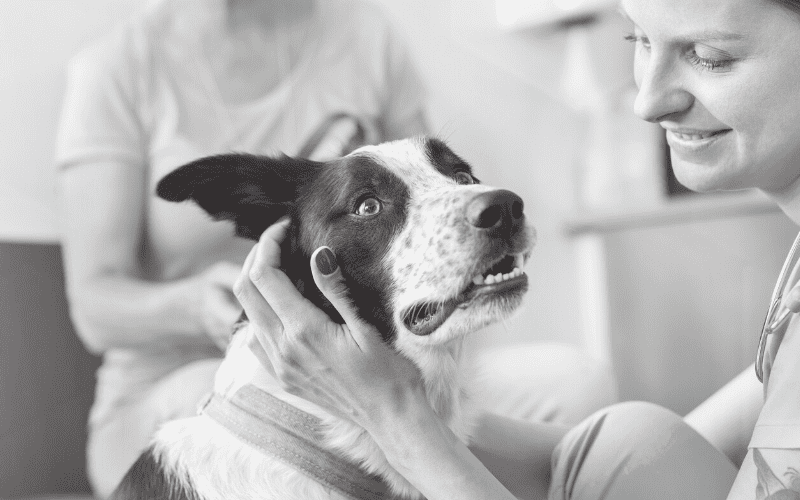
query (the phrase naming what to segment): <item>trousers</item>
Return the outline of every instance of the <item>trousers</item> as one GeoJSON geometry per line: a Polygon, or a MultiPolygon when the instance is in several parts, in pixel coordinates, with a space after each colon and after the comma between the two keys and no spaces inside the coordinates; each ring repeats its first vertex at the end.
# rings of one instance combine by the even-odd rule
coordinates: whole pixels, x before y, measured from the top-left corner
{"type": "Polygon", "coordinates": [[[552,473],[548,500],[723,500],[727,497],[738,471],[737,467],[724,455],[684,422],[680,416],[655,404],[642,402],[624,402],[598,411],[571,429],[558,444],[552,456],[552,473]]]}

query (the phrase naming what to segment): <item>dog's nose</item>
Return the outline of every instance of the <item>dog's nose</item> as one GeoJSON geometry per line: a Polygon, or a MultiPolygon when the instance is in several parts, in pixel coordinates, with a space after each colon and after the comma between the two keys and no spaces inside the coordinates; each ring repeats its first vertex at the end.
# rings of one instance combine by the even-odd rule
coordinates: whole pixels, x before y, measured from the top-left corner
{"type": "Polygon", "coordinates": [[[466,217],[469,223],[476,228],[490,231],[491,236],[508,237],[515,234],[524,221],[524,204],[521,198],[513,192],[506,190],[495,190],[478,194],[467,204],[466,217]]]}

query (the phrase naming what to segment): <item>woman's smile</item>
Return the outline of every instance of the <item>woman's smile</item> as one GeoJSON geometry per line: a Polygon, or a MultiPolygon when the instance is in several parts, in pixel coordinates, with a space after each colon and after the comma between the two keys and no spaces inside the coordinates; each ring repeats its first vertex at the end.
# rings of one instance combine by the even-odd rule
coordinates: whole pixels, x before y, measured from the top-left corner
{"type": "Polygon", "coordinates": [[[798,177],[796,158],[800,158],[800,128],[796,125],[800,110],[800,93],[796,90],[800,75],[800,34],[797,17],[779,2],[763,0],[621,0],[621,9],[632,23],[633,31],[625,38],[635,43],[634,73],[639,89],[634,111],[644,120],[661,124],[671,149],[673,170],[679,181],[691,189],[701,191],[755,187],[771,192],[789,190],[798,177]]]}
{"type": "Polygon", "coordinates": [[[684,128],[666,128],[666,135],[667,141],[673,152],[686,160],[701,160],[700,156],[710,156],[714,154],[713,147],[725,139],[730,135],[731,129],[709,130],[704,130],[684,128]]]}

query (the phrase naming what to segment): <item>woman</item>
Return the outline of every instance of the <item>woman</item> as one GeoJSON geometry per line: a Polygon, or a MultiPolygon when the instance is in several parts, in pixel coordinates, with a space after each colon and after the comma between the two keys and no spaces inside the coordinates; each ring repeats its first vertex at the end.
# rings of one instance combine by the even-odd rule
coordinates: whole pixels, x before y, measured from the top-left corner
{"type": "MultiPolygon", "coordinates": [[[[316,281],[348,323],[337,326],[299,297],[277,267],[283,227],[278,224],[267,230],[248,258],[235,290],[250,319],[260,327],[253,349],[292,392],[350,416],[370,432],[395,467],[430,499],[514,498],[509,490],[526,499],[541,491],[550,471],[549,497],[555,499],[704,498],[800,498],[800,366],[795,361],[800,354],[800,323],[793,318],[787,328],[772,335],[767,351],[763,392],[750,367],[684,419],[666,410],[644,403],[626,403],[602,410],[568,432],[485,416],[477,432],[474,450],[506,485],[508,490],[437,420],[415,384],[415,369],[374,340],[380,337],[352,315],[331,251],[322,247],[311,260],[316,281]]],[[[639,117],[665,127],[676,175],[683,184],[698,191],[758,188],[775,200],[788,216],[800,224],[800,0],[621,0],[622,10],[636,29],[628,38],[636,43],[635,74],[639,92],[634,108],[639,117]]],[[[787,294],[787,307],[800,312],[797,289],[787,294]]]]}
{"type": "Polygon", "coordinates": [[[154,197],[154,184],[170,170],[199,157],[228,150],[313,155],[338,154],[352,142],[374,142],[424,133],[423,86],[401,40],[383,13],[362,0],[157,0],[140,15],[76,57],[71,63],[57,150],[62,214],[63,251],[71,313],[80,337],[91,351],[104,354],[89,424],[88,472],[97,496],[107,496],[146,445],[156,427],[165,420],[194,414],[199,400],[211,389],[213,376],[233,324],[242,311],[231,290],[251,243],[235,237],[230,225],[213,223],[199,207],[167,203],[154,197]],[[350,117],[345,121],[330,122],[331,117],[350,117]]]}

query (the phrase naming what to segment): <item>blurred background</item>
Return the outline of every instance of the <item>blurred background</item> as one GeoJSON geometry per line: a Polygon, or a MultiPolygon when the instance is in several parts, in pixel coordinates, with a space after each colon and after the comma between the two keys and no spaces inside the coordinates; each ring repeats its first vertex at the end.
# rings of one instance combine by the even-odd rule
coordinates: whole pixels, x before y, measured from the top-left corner
{"type": "MultiPolygon", "coordinates": [[[[632,45],[622,39],[631,30],[606,0],[374,0],[387,10],[405,36],[430,93],[428,115],[432,130],[470,163],[483,183],[511,188],[523,197],[540,238],[527,270],[532,284],[524,306],[514,318],[474,336],[473,348],[522,342],[574,344],[613,366],[620,398],[654,401],[683,414],[752,362],[758,333],[774,280],[796,230],[775,206],[756,192],[692,195],[673,180],[660,127],[641,122],[633,116],[632,45]]],[[[89,492],[84,469],[85,425],[98,359],[84,351],[69,322],[63,288],[53,162],[55,133],[65,81],[66,62],[79,50],[143,8],[142,0],[0,0],[0,294],[0,498],[19,498],[50,493],[79,494],[89,492]]]]}

